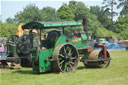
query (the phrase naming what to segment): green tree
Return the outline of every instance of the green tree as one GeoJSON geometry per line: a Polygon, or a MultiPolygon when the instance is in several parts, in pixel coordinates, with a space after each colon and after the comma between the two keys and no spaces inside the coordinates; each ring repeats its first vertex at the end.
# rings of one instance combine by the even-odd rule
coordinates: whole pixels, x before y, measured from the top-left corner
{"type": "Polygon", "coordinates": [[[9,18],[6,19],[6,22],[11,24],[15,24],[15,20],[14,19],[9,17],[9,18]]]}
{"type": "Polygon", "coordinates": [[[119,35],[120,37],[119,38],[124,40],[128,40],[128,29],[124,29],[119,35]]]}
{"type": "MultiPolygon", "coordinates": [[[[97,15],[100,17],[104,15],[100,14],[97,13],[100,13],[101,10],[97,9],[100,10],[96,12],[95,10],[95,13],[91,13],[87,7],[86,7],[84,3],[80,2],[72,1],[70,1],[68,6],[72,9],[72,11],[75,16],[74,20],[78,21],[79,19],[81,21],[83,17],[83,16],[87,16],[88,18],[88,35],[90,36],[96,34],[96,30],[104,28],[105,29],[97,19],[98,19],[97,15]]],[[[103,19],[102,22],[104,22],[103,19]]]]}
{"type": "Polygon", "coordinates": [[[87,16],[87,15],[89,11],[89,10],[85,5],[83,2],[70,1],[68,7],[69,5],[69,9],[70,7],[72,11],[75,16],[74,19],[75,20],[77,21],[82,19],[84,17],[82,16],[87,16]]]}
{"type": "Polygon", "coordinates": [[[13,24],[5,23],[0,22],[0,36],[3,37],[7,37],[13,34],[16,34],[17,30],[17,25],[13,24]]]}
{"type": "Polygon", "coordinates": [[[89,13],[88,16],[88,35],[91,35],[89,36],[96,34],[96,30],[104,28],[101,24],[97,19],[97,18],[98,17],[93,14],[89,13]]]}
{"type": "Polygon", "coordinates": [[[2,16],[0,14],[0,21],[2,24],[2,16]]]}
{"type": "Polygon", "coordinates": [[[117,7],[118,9],[122,7],[122,11],[120,13],[121,17],[122,16],[128,15],[128,0],[117,0],[120,2],[117,7]]]}
{"type": "Polygon", "coordinates": [[[104,14],[105,12],[108,16],[109,17],[110,17],[112,22],[111,26],[111,30],[115,31],[114,30],[113,25],[114,21],[113,20],[114,16],[118,15],[117,14],[114,10],[114,5],[117,5],[116,0],[103,0],[103,5],[104,3],[103,9],[104,7],[104,14]]]}
{"type": "Polygon", "coordinates": [[[16,23],[26,23],[32,21],[40,21],[41,20],[41,16],[40,11],[38,8],[39,7],[34,6],[36,5],[30,4],[26,6],[23,11],[20,12],[15,15],[15,19],[16,23]]]}
{"type": "Polygon", "coordinates": [[[73,14],[71,9],[65,4],[64,4],[57,10],[57,14],[60,18],[61,19],[66,21],[73,20],[74,16],[74,14],[73,14]]]}
{"type": "Polygon", "coordinates": [[[0,20],[0,36],[2,36],[2,32],[1,34],[2,28],[2,22],[0,20]]]}
{"type": "Polygon", "coordinates": [[[43,7],[45,8],[41,9],[41,18],[42,20],[40,21],[47,21],[45,22],[50,21],[58,21],[59,19],[59,17],[57,17],[56,12],[56,10],[54,8],[50,7],[43,7]]]}
{"type": "Polygon", "coordinates": [[[90,13],[94,14],[98,17],[97,18],[104,27],[108,29],[111,29],[111,25],[112,21],[111,20],[108,16],[108,14],[104,12],[103,8],[102,8],[98,6],[91,6],[90,9],[90,13]]]}
{"type": "Polygon", "coordinates": [[[105,37],[108,36],[117,37],[119,36],[115,33],[107,29],[103,28],[102,29],[98,29],[96,30],[97,36],[101,36],[105,37]]]}
{"type": "Polygon", "coordinates": [[[117,21],[114,26],[116,30],[116,33],[120,33],[125,31],[124,30],[128,29],[128,15],[124,17],[120,16],[119,16],[117,21]]]}
{"type": "Polygon", "coordinates": [[[90,6],[90,11],[91,13],[96,15],[97,16],[101,16],[103,13],[103,9],[97,5],[98,6],[90,6]]]}

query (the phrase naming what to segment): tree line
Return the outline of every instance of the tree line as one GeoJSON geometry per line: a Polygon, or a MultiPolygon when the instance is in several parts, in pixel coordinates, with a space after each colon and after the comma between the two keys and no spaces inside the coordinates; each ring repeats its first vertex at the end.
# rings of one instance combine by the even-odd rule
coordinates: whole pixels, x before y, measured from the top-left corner
{"type": "MultiPolygon", "coordinates": [[[[88,32],[90,36],[93,36],[95,34],[98,36],[112,36],[116,37],[120,39],[128,39],[128,0],[118,0],[118,2],[117,4],[117,0],[103,0],[103,5],[102,7],[98,6],[92,6],[89,8],[82,2],[73,1],[69,1],[69,3],[64,3],[57,11],[55,8],[49,7],[45,7],[41,9],[40,9],[34,4],[30,4],[26,6],[23,10],[23,11],[18,12],[14,17],[15,18],[7,18],[5,23],[4,24],[1,20],[0,23],[1,24],[0,31],[0,36],[6,36],[6,37],[12,34],[15,34],[17,30],[18,24],[22,23],[26,23],[32,21],[40,21],[47,22],[64,21],[81,21],[84,15],[88,17],[88,32]],[[118,8],[116,9],[122,8],[122,9],[119,14],[115,12],[114,9],[115,5],[118,8]],[[116,17],[117,15],[118,14],[118,19],[115,21],[113,20],[115,15],[116,17]]],[[[74,28],[71,29],[67,31],[70,31],[74,28]]]]}

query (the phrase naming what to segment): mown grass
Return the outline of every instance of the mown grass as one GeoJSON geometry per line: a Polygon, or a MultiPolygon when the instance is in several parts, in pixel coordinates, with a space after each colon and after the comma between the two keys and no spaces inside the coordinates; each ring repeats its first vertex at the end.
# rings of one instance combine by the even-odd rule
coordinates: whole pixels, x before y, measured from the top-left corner
{"type": "Polygon", "coordinates": [[[111,56],[112,58],[110,66],[107,68],[100,69],[98,68],[93,68],[95,69],[89,68],[85,68],[83,64],[81,63],[79,63],[78,69],[73,73],[61,74],[63,73],[54,73],[38,74],[35,72],[33,72],[31,68],[24,68],[17,70],[4,69],[0,69],[0,85],[128,85],[128,52],[127,52],[124,50],[116,50],[114,51],[110,51],[111,56]]]}

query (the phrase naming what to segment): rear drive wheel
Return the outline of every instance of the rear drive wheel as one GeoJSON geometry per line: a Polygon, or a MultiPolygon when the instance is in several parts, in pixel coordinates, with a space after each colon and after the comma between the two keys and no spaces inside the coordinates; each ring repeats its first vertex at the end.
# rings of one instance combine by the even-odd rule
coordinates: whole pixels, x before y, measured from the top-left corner
{"type": "Polygon", "coordinates": [[[53,54],[53,58],[57,60],[54,62],[54,67],[53,65],[54,69],[54,70],[59,71],[64,73],[67,72],[72,72],[76,70],[78,64],[79,56],[78,58],[78,53],[76,49],[73,45],[69,44],[64,44],[57,46],[54,51],[53,54]]]}

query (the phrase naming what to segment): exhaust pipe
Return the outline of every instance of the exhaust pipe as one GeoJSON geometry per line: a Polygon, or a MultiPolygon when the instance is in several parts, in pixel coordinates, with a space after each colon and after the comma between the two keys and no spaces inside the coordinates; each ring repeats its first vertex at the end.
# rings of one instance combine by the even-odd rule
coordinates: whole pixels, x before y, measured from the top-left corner
{"type": "Polygon", "coordinates": [[[83,25],[83,29],[87,36],[88,39],[88,21],[87,16],[84,16],[83,19],[83,23],[82,23],[83,25]]]}

